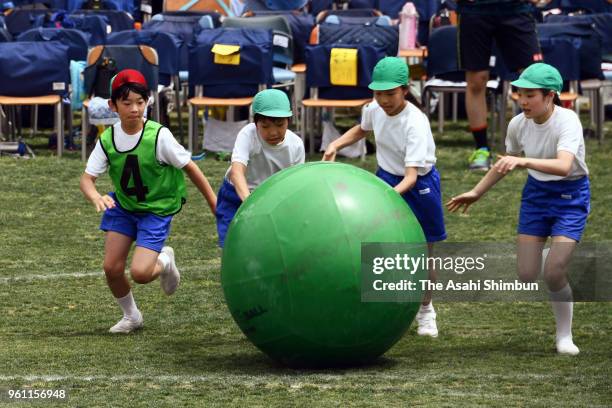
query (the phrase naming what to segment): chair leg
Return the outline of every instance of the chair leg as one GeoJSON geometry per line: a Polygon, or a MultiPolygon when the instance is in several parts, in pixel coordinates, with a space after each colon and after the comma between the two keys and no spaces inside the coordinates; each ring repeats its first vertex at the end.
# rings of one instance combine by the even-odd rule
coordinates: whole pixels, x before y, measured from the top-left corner
{"type": "Polygon", "coordinates": [[[175,100],[179,130],[179,137],[181,144],[184,144],[184,139],[182,123],[181,105],[180,88],[180,82],[178,76],[174,76],[175,100]]]}
{"type": "Polygon", "coordinates": [[[192,104],[188,102],[188,150],[193,153],[194,140],[194,136],[197,131],[197,108],[192,104]]]}
{"type": "Polygon", "coordinates": [[[603,126],[605,114],[604,97],[604,87],[600,87],[596,90],[596,94],[595,98],[597,102],[596,104],[597,108],[596,121],[596,130],[599,143],[602,143],[604,139],[604,133],[603,126]]]}
{"type": "Polygon", "coordinates": [[[55,117],[57,148],[57,153],[59,159],[62,155],[64,144],[63,108],[63,103],[60,97],[60,101],[55,105],[55,111],[56,115],[55,117]]]}
{"type": "Polygon", "coordinates": [[[31,131],[31,136],[34,137],[36,136],[38,129],[38,105],[34,105],[32,106],[31,115],[31,121],[32,126],[31,131]]]}
{"type": "Polygon", "coordinates": [[[453,123],[456,123],[457,122],[458,110],[458,94],[457,92],[453,92],[452,95],[452,119],[453,123]]]}
{"type": "Polygon", "coordinates": [[[306,132],[305,127],[305,112],[306,108],[302,105],[300,108],[299,129],[299,133],[298,133],[301,137],[304,144],[305,144],[306,139],[305,132],[306,132]]]}
{"type": "Polygon", "coordinates": [[[501,100],[500,104],[499,121],[499,126],[500,140],[502,144],[504,140],[506,135],[506,114],[507,108],[508,98],[510,87],[509,81],[503,81],[501,100]]]}
{"type": "Polygon", "coordinates": [[[443,132],[443,126],[444,114],[445,114],[444,110],[445,100],[444,96],[444,92],[439,92],[438,107],[438,131],[441,135],[443,132]]]}
{"type": "Polygon", "coordinates": [[[81,140],[81,160],[86,162],[87,156],[87,138],[89,131],[88,114],[87,109],[84,105],[82,108],[81,123],[81,135],[82,133],[81,140]]]}

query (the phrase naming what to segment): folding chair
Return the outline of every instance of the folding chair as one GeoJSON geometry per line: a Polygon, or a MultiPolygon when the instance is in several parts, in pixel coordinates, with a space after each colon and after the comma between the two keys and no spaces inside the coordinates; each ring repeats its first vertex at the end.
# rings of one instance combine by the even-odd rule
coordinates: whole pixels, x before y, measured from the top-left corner
{"type": "Polygon", "coordinates": [[[372,92],[368,87],[373,69],[377,62],[385,56],[385,50],[367,45],[334,45],[326,44],[308,47],[306,51],[306,61],[308,68],[306,75],[306,83],[310,90],[310,98],[302,100],[301,112],[303,139],[309,138],[309,153],[314,154],[314,130],[307,127],[311,109],[319,110],[325,108],[333,110],[339,108],[360,108],[372,100],[372,92]]]}
{"type": "Polygon", "coordinates": [[[22,105],[50,105],[55,107],[55,123],[57,139],[57,155],[61,158],[64,142],[63,103],[62,97],[67,95],[70,78],[68,52],[68,47],[58,42],[11,42],[7,43],[0,43],[0,111],[3,106],[11,107],[12,124],[15,124],[14,107],[22,105]]]}
{"type": "Polygon", "coordinates": [[[305,47],[308,45],[312,29],[315,25],[315,21],[312,15],[305,13],[296,13],[289,11],[281,11],[259,10],[257,11],[247,12],[242,16],[247,17],[257,16],[256,17],[279,15],[283,16],[288,22],[292,33],[294,54],[293,57],[293,64],[297,64],[304,63],[305,47]]]}
{"type": "Polygon", "coordinates": [[[290,70],[293,63],[293,38],[291,28],[284,16],[274,16],[250,17],[246,18],[238,17],[224,19],[222,26],[226,27],[262,29],[268,29],[272,30],[273,36],[273,87],[280,88],[293,87],[293,105],[297,107],[297,94],[295,91],[296,77],[296,73],[290,70]]]}
{"type": "Polygon", "coordinates": [[[40,27],[31,29],[20,34],[16,39],[16,41],[58,41],[68,46],[68,58],[71,60],[86,60],[87,56],[89,42],[90,38],[89,34],[76,29],[58,28],[47,28],[40,27]]]}
{"type": "Polygon", "coordinates": [[[163,0],[163,12],[172,11],[213,11],[225,16],[231,15],[230,6],[229,7],[230,0],[163,0]]]}
{"type": "Polygon", "coordinates": [[[582,92],[590,94],[590,114],[591,124],[595,126],[595,133],[599,140],[603,140],[604,133],[603,129],[604,115],[604,96],[605,88],[612,86],[612,81],[604,78],[601,72],[603,61],[606,57],[612,59],[612,13],[601,13],[570,16],[566,15],[552,15],[545,19],[546,24],[563,24],[562,29],[569,30],[571,26],[577,25],[583,28],[581,37],[580,58],[581,70],[580,87],[582,92]]]}
{"type": "MultiPolygon", "coordinates": [[[[156,50],[148,46],[121,45],[119,46],[96,46],[90,50],[87,59],[87,67],[84,72],[86,94],[91,98],[93,96],[110,97],[110,78],[123,69],[134,69],[140,71],[145,78],[154,98],[153,119],[159,122],[159,96],[158,91],[159,71],[159,60],[156,50]]],[[[88,112],[88,99],[83,102],[82,119],[82,132],[85,142],[89,127],[88,112]]],[[[86,142],[82,146],[82,160],[86,160],[86,142]]]]}
{"type": "Polygon", "coordinates": [[[115,10],[76,10],[70,16],[81,16],[96,15],[105,17],[109,24],[112,32],[127,30],[133,29],[135,21],[131,14],[125,11],[115,10]]]}
{"type": "Polygon", "coordinates": [[[139,30],[127,30],[119,32],[111,33],[107,38],[107,45],[146,45],[155,49],[159,58],[159,87],[172,85],[175,89],[175,105],[178,117],[179,131],[179,139],[183,142],[183,131],[181,110],[180,97],[179,68],[179,55],[183,42],[178,36],[161,31],[139,30]]]}
{"type": "Polygon", "coordinates": [[[177,81],[175,77],[175,86],[177,89],[177,105],[181,107],[182,101],[186,100],[188,77],[189,46],[200,31],[215,28],[219,23],[220,14],[216,12],[190,12],[181,11],[179,12],[166,12],[154,15],[151,20],[144,24],[142,31],[164,32],[177,36],[181,42],[181,46],[179,50],[178,64],[179,72],[177,81]]]}
{"type": "Polygon", "coordinates": [[[304,8],[307,4],[309,0],[245,0],[246,4],[245,7],[245,11],[258,11],[262,10],[281,11],[291,11],[298,12],[304,8]]]}
{"type": "MultiPolygon", "coordinates": [[[[465,80],[465,72],[458,67],[457,42],[457,26],[445,26],[434,29],[429,39],[427,66],[428,79],[424,85],[422,96],[426,110],[427,115],[431,115],[431,105],[432,93],[436,92],[439,96],[438,107],[438,132],[443,134],[445,111],[445,94],[452,94],[452,115],[453,121],[457,121],[457,112],[458,94],[466,92],[467,84],[465,80]]],[[[498,86],[498,80],[488,80],[486,87],[491,99],[491,105],[494,106],[495,91],[498,86]]],[[[491,128],[494,133],[495,123],[493,119],[491,128]]],[[[494,109],[491,109],[491,118],[494,114],[494,109]]]]}
{"type": "Polygon", "coordinates": [[[44,6],[40,8],[34,8],[18,7],[11,10],[5,17],[5,21],[6,27],[11,36],[16,37],[21,33],[35,27],[37,22],[41,21],[46,16],[58,11],[58,10],[49,9],[44,6]]]}
{"type": "Polygon", "coordinates": [[[396,56],[398,52],[399,31],[397,25],[391,25],[391,21],[387,16],[369,17],[365,18],[361,17],[342,17],[334,14],[329,16],[315,28],[315,33],[318,33],[318,38],[311,37],[311,44],[315,43],[322,44],[365,44],[384,49],[389,56],[396,56]]]}
{"type": "Polygon", "coordinates": [[[193,46],[190,51],[189,62],[189,72],[190,84],[196,87],[196,96],[188,100],[189,112],[189,150],[193,152],[194,143],[198,127],[197,123],[198,111],[202,107],[220,106],[233,108],[250,106],[254,95],[261,89],[272,84],[273,51],[272,50],[272,30],[256,29],[221,28],[217,29],[202,31],[197,37],[193,46]]]}

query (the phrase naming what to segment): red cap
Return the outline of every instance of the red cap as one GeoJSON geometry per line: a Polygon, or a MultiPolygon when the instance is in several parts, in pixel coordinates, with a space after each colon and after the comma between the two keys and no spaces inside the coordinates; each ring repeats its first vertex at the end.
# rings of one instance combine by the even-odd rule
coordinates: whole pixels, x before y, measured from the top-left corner
{"type": "Polygon", "coordinates": [[[127,83],[136,83],[148,88],[146,80],[142,74],[138,71],[133,69],[126,69],[121,71],[112,79],[111,84],[111,92],[113,92],[117,89],[123,85],[127,83]]]}

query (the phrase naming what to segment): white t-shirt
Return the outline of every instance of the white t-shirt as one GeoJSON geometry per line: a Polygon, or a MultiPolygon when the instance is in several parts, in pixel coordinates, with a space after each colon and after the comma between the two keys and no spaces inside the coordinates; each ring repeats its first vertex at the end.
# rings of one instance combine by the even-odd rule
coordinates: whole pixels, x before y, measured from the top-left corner
{"type": "MultiPolygon", "coordinates": [[[[248,187],[251,192],[254,189],[270,176],[283,169],[291,166],[304,163],[305,159],[305,151],[302,139],[293,132],[289,130],[286,131],[284,141],[278,145],[271,145],[267,143],[259,136],[255,123],[250,123],[241,129],[237,136],[232,153],[231,161],[241,163],[247,166],[246,176],[248,187]]],[[[230,168],[226,173],[226,177],[229,182],[229,176],[230,168]]]]}
{"type": "Polygon", "coordinates": [[[388,116],[375,100],[364,107],[362,113],[361,128],[366,131],[373,131],[376,143],[376,157],[379,166],[386,171],[398,176],[404,176],[406,167],[416,167],[419,176],[427,175],[436,162],[435,145],[428,118],[415,106],[406,101],[406,106],[399,114],[392,116],[388,116]]]}
{"type": "Polygon", "coordinates": [[[506,150],[508,154],[517,155],[524,151],[525,157],[543,159],[556,159],[558,151],[567,151],[575,155],[570,174],[566,177],[545,173],[532,169],[528,169],[529,174],[536,179],[542,181],[549,181],[578,178],[588,175],[588,169],[585,162],[585,147],[582,127],[578,117],[574,111],[556,105],[551,116],[544,124],[537,124],[531,119],[526,118],[522,112],[511,120],[508,126],[506,141],[506,150]]]}
{"type": "MultiPolygon", "coordinates": [[[[176,140],[168,128],[162,127],[159,133],[156,149],[157,160],[162,163],[181,169],[191,161],[191,154],[181,145],[176,140]]],[[[98,177],[104,173],[108,167],[108,160],[106,155],[103,150],[99,140],[98,140],[88,160],[85,172],[91,176],[98,177]]],[[[128,151],[134,148],[140,139],[142,131],[135,134],[130,135],[123,131],[120,122],[113,125],[113,136],[116,149],[121,152],[128,151]]]]}

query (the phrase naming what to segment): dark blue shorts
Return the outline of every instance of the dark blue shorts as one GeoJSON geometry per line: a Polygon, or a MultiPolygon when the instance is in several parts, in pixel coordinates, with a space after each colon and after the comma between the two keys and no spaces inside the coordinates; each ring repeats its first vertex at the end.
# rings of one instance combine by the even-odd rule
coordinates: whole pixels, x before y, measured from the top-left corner
{"type": "Polygon", "coordinates": [[[101,219],[100,229],[106,232],[111,231],[123,234],[130,237],[136,241],[137,245],[160,253],[170,232],[170,226],[173,215],[161,216],[150,213],[136,213],[121,208],[113,192],[109,194],[115,202],[116,206],[114,208],[105,210],[101,219]]]}
{"type": "MultiPolygon", "coordinates": [[[[442,202],[439,174],[434,166],[426,176],[418,176],[414,187],[409,191],[402,194],[402,196],[413,212],[420,224],[424,232],[427,242],[435,242],[445,240],[447,236],[445,229],[442,202]]],[[[376,173],[376,175],[388,184],[394,187],[402,181],[405,176],[398,176],[390,173],[379,167],[376,173]]]]}
{"type": "Polygon", "coordinates": [[[216,212],[217,228],[219,240],[218,245],[223,248],[226,235],[230,224],[242,202],[233,185],[226,179],[224,179],[217,195],[217,201],[216,212]]]}
{"type": "Polygon", "coordinates": [[[590,188],[588,176],[577,180],[541,181],[529,176],[523,190],[518,227],[517,233],[542,237],[555,236],[564,236],[580,242],[590,210],[590,188]]]}

